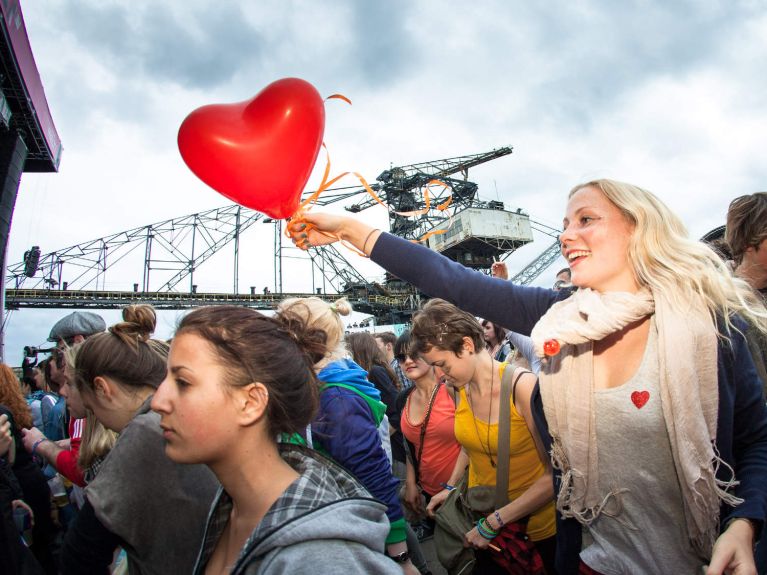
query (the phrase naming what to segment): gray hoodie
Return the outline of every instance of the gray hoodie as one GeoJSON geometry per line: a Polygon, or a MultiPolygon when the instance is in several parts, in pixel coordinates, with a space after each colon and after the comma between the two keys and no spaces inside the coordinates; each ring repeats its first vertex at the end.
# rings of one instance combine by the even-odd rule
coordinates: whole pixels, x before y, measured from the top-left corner
{"type": "MultiPolygon", "coordinates": [[[[378,502],[347,472],[330,460],[311,450],[300,446],[284,444],[280,446],[281,455],[300,475],[272,506],[246,542],[231,572],[232,575],[277,574],[288,573],[295,574],[356,573],[401,575],[401,568],[384,554],[384,543],[390,527],[384,505],[378,502]]],[[[203,541],[194,571],[195,575],[202,574],[229,519],[233,501],[221,488],[211,508],[203,541]]]]}

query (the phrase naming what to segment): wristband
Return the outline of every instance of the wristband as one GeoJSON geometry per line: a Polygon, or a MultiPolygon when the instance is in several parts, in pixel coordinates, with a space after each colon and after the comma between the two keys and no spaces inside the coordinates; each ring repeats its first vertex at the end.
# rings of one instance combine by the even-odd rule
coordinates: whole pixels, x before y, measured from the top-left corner
{"type": "Polygon", "coordinates": [[[365,251],[368,241],[373,234],[374,233],[379,230],[375,228],[369,232],[365,239],[363,244],[362,251],[363,253],[367,253],[365,251]]]}
{"type": "Polygon", "coordinates": [[[404,551],[400,553],[395,555],[389,555],[387,556],[396,563],[400,564],[404,564],[410,560],[410,555],[409,551],[404,551]]]}
{"type": "Polygon", "coordinates": [[[445,483],[441,483],[440,486],[444,489],[451,491],[455,489],[455,486],[445,483]]]}
{"type": "Polygon", "coordinates": [[[484,538],[488,540],[494,539],[498,534],[498,532],[494,530],[489,526],[484,518],[480,518],[477,522],[476,526],[479,534],[484,538]]]}
{"type": "Polygon", "coordinates": [[[495,512],[494,510],[494,515],[497,521],[498,521],[499,529],[502,529],[505,524],[501,517],[499,512],[496,510],[495,512]]]}
{"type": "Polygon", "coordinates": [[[32,447],[31,453],[34,457],[36,454],[36,450],[41,443],[47,440],[47,438],[41,438],[34,443],[32,447]]]}

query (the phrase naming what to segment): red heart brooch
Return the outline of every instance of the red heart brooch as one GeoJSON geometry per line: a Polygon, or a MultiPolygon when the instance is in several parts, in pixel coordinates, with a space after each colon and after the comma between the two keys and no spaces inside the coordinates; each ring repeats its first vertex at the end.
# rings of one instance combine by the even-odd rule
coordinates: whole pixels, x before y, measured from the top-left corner
{"type": "Polygon", "coordinates": [[[631,394],[631,400],[638,409],[641,409],[648,401],[651,394],[647,391],[636,391],[631,394]]]}

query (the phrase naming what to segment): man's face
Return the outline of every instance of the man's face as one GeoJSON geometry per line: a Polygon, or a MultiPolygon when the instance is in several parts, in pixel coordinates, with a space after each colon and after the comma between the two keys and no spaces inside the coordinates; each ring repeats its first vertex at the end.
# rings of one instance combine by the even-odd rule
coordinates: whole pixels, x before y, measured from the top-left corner
{"type": "Polygon", "coordinates": [[[37,368],[33,368],[31,375],[35,381],[36,385],[39,390],[45,390],[45,378],[43,372],[37,368]]]}
{"type": "Polygon", "coordinates": [[[381,338],[375,337],[376,344],[386,357],[389,362],[393,359],[393,352],[392,345],[384,342],[381,338]]]}
{"type": "Polygon", "coordinates": [[[63,356],[56,354],[51,356],[50,363],[50,379],[52,384],[54,384],[56,389],[53,391],[58,391],[65,382],[64,363],[63,356]]]}
{"type": "Polygon", "coordinates": [[[79,334],[68,338],[60,338],[57,344],[57,348],[61,350],[66,350],[66,349],[84,341],[85,340],[85,336],[79,334]]]}

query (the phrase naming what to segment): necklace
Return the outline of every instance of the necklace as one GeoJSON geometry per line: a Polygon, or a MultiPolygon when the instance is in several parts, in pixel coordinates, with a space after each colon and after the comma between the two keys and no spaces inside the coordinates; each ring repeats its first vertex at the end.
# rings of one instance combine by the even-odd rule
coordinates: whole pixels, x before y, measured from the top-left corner
{"type": "Polygon", "coordinates": [[[473,406],[473,402],[471,396],[471,390],[470,383],[467,387],[467,398],[472,412],[474,425],[478,440],[483,452],[489,459],[492,467],[496,468],[496,463],[492,455],[490,447],[490,422],[492,411],[493,390],[494,382],[495,365],[491,357],[491,375],[490,398],[490,402],[487,421],[486,422],[487,428],[486,441],[487,445],[484,444],[481,438],[477,423],[477,419],[474,415],[475,411],[473,406]]]}
{"type": "Polygon", "coordinates": [[[412,393],[408,395],[406,403],[405,416],[408,424],[414,427],[422,426],[423,427],[427,420],[431,410],[438,390],[441,384],[438,380],[431,390],[427,406],[426,415],[422,419],[420,424],[413,423],[410,416],[410,406],[412,393]]]}

